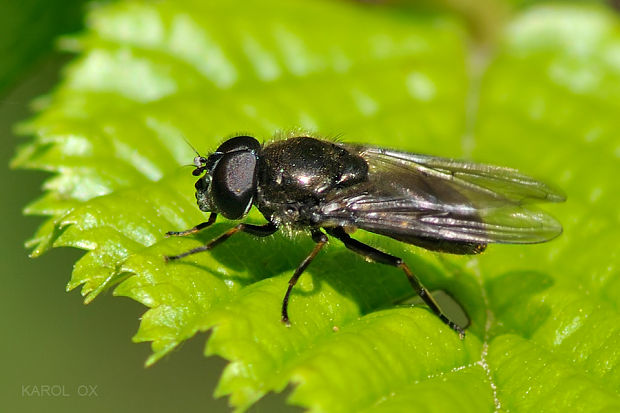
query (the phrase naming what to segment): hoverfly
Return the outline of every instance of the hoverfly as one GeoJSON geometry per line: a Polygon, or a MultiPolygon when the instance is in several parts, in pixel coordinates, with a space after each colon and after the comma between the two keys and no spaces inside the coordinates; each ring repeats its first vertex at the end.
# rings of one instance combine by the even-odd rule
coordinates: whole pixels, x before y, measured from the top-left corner
{"type": "Polygon", "coordinates": [[[240,223],[205,245],[174,256],[166,256],[166,260],[176,260],[198,252],[210,250],[239,231],[262,237],[270,235],[281,229],[309,231],[316,245],[291,276],[282,304],[281,318],[289,326],[288,305],[291,292],[301,275],[328,241],[328,236],[338,239],[349,249],[372,261],[400,268],[405,274],[416,293],[444,323],[463,336],[465,330],[448,318],[434,299],[403,260],[352,238],[350,234],[357,228],[435,251],[456,254],[479,254],[491,243],[525,244],[547,242],[562,233],[562,226],[552,217],[531,207],[534,202],[562,202],[566,198],[556,190],[513,169],[393,150],[373,146],[327,141],[308,136],[298,136],[261,145],[254,137],[238,136],[225,141],[208,157],[197,156],[194,160],[195,169],[192,174],[200,177],[195,185],[198,207],[205,212],[210,212],[208,220],[186,231],[168,232],[167,236],[181,236],[195,233],[213,224],[219,214],[231,220],[243,219],[254,204],[267,220],[263,226],[240,223]]]}

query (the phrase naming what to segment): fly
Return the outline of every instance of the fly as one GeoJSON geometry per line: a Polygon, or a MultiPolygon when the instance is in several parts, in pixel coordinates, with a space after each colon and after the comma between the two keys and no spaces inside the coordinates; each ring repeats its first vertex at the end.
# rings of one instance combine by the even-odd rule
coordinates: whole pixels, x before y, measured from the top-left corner
{"type": "Polygon", "coordinates": [[[525,244],[546,242],[561,234],[562,226],[549,215],[532,207],[535,202],[562,202],[566,198],[556,190],[513,169],[393,150],[367,145],[332,142],[306,136],[294,137],[261,145],[254,137],[238,136],[225,141],[208,157],[196,156],[193,175],[200,176],[195,185],[198,207],[205,212],[210,212],[207,221],[185,231],[167,232],[166,236],[181,236],[193,234],[213,224],[219,213],[227,219],[238,220],[244,218],[252,206],[256,206],[268,222],[263,225],[240,223],[206,244],[177,255],[164,257],[169,261],[212,249],[236,233],[245,232],[260,237],[268,236],[282,228],[309,231],[316,245],[293,273],[283,299],[281,312],[282,322],[289,326],[288,305],[291,291],[304,271],[328,241],[328,236],[338,239],[350,250],[370,260],[402,269],[415,291],[436,316],[462,337],[465,331],[446,315],[432,296],[403,260],[350,237],[351,229],[360,229],[389,237],[430,250],[455,254],[479,254],[491,243],[525,244]]]}

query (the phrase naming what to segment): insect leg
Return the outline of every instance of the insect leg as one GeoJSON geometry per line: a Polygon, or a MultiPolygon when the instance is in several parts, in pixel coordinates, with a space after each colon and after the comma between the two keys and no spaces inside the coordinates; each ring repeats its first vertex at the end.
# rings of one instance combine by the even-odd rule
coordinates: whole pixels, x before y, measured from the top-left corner
{"type": "Polygon", "coordinates": [[[193,254],[209,250],[222,243],[232,236],[234,234],[241,231],[257,236],[262,237],[270,235],[277,231],[277,226],[271,222],[261,226],[242,223],[230,229],[205,245],[190,250],[178,255],[172,256],[166,256],[164,257],[166,261],[176,260],[193,254]]]}
{"type": "Polygon", "coordinates": [[[288,304],[290,295],[293,288],[299,279],[301,275],[316,256],[327,242],[328,238],[324,233],[319,230],[312,230],[312,238],[316,244],[314,248],[311,252],[300,264],[289,281],[287,290],[282,303],[282,317],[281,321],[287,325],[285,326],[290,326],[290,321],[288,315],[288,304]]]}
{"type": "Polygon", "coordinates": [[[192,228],[184,231],[170,231],[165,234],[166,237],[173,236],[184,236],[196,233],[205,228],[215,223],[217,217],[217,213],[210,213],[209,217],[207,221],[199,224],[192,228]]]}
{"type": "Polygon", "coordinates": [[[459,333],[460,338],[464,337],[465,332],[462,328],[448,318],[443,312],[428,290],[424,287],[402,259],[383,252],[350,237],[342,227],[325,229],[328,233],[342,241],[347,248],[363,256],[376,262],[397,267],[403,270],[413,288],[420,297],[440,319],[452,329],[459,333]]]}

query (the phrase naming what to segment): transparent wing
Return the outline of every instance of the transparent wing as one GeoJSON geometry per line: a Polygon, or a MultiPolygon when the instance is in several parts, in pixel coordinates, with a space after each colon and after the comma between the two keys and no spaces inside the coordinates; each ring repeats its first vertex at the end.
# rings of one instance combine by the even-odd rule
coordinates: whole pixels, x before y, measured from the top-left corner
{"type": "Polygon", "coordinates": [[[414,243],[420,239],[473,243],[535,243],[547,241],[559,235],[562,230],[561,225],[549,215],[533,207],[533,202],[561,202],[566,198],[558,191],[513,169],[358,145],[340,144],[346,149],[363,157],[369,165],[369,181],[350,188],[340,189],[329,194],[321,210],[324,225],[350,225],[407,242],[414,243]]]}
{"type": "Polygon", "coordinates": [[[379,169],[413,169],[446,180],[451,181],[463,189],[471,189],[478,193],[485,193],[499,199],[507,199],[518,203],[535,202],[565,202],[565,196],[560,191],[521,173],[514,169],[510,168],[426,155],[403,152],[375,147],[356,145],[349,145],[348,149],[358,153],[367,160],[372,167],[379,169]]]}

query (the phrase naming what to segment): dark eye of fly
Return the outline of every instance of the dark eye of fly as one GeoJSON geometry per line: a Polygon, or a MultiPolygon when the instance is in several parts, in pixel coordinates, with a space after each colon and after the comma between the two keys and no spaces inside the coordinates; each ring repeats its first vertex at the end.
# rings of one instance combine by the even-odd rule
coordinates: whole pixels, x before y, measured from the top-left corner
{"type": "Polygon", "coordinates": [[[225,153],[244,150],[251,151],[256,151],[260,150],[260,145],[258,141],[254,138],[249,136],[237,136],[226,141],[221,144],[216,151],[220,153],[225,153]]]}
{"type": "Polygon", "coordinates": [[[211,192],[214,202],[225,217],[229,219],[240,219],[245,215],[251,206],[252,199],[256,189],[257,167],[258,161],[256,157],[252,152],[245,150],[241,150],[224,155],[215,168],[212,175],[211,192]]]}
{"type": "Polygon", "coordinates": [[[371,261],[395,267],[403,271],[414,290],[441,321],[464,337],[464,326],[459,326],[448,317],[407,264],[402,259],[351,238],[351,229],[364,230],[438,252],[457,254],[479,254],[491,243],[524,244],[546,242],[558,236],[563,228],[551,215],[530,206],[537,202],[563,202],[565,198],[562,193],[513,169],[387,149],[366,145],[331,142],[307,136],[294,137],[262,145],[252,136],[237,136],[222,143],[214,153],[205,158],[199,156],[194,160],[196,177],[205,173],[195,184],[198,207],[210,213],[208,220],[186,231],[168,232],[167,235],[190,235],[213,224],[219,214],[234,220],[242,219],[254,205],[266,219],[264,226],[240,223],[205,245],[177,255],[167,256],[165,260],[176,260],[198,252],[209,250],[239,231],[261,237],[270,235],[283,227],[293,231],[309,232],[316,245],[292,275],[282,303],[281,319],[289,326],[288,305],[292,289],[301,275],[328,241],[328,236],[338,239],[347,248],[371,261]]]}

